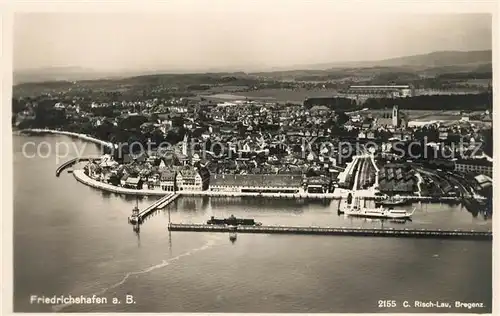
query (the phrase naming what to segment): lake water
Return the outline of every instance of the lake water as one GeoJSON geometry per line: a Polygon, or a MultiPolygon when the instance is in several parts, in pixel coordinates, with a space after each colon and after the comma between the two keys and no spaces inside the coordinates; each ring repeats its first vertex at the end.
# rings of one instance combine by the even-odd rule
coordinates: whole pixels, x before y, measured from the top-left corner
{"type": "MultiPolygon", "coordinates": [[[[231,215],[254,218],[266,225],[314,225],[380,227],[381,222],[351,219],[337,215],[335,203],[251,198],[209,198],[183,197],[149,217],[137,235],[127,221],[136,199],[98,191],[77,182],[70,173],[63,172],[59,178],[55,178],[56,157],[42,145],[40,152],[45,158],[38,157],[30,158],[22,153],[23,144],[30,141],[38,145],[45,142],[55,148],[56,144],[64,142],[72,146],[70,154],[59,163],[76,156],[76,148],[87,154],[97,154],[98,148],[94,145],[54,135],[48,136],[13,136],[14,170],[14,312],[228,312],[281,313],[302,312],[467,312],[482,313],[491,312],[492,298],[492,243],[481,241],[433,240],[357,237],[266,235],[239,234],[233,244],[226,233],[167,232],[169,212],[172,222],[203,223],[211,216],[222,217],[231,215]],[[29,303],[32,295],[51,297],[55,295],[90,296],[94,295],[108,298],[107,304],[85,304],[56,306],[29,303]],[[449,302],[452,308],[414,308],[414,300],[449,302]],[[483,308],[454,308],[455,301],[485,304],[483,308]],[[395,300],[397,307],[379,307],[379,300],[395,300]],[[132,295],[134,303],[126,304],[126,295],[132,295]],[[120,300],[120,304],[111,303],[114,297],[120,300]],[[402,307],[405,300],[410,307],[402,307]]],[[[412,224],[385,224],[383,226],[491,230],[491,221],[473,217],[464,208],[442,204],[419,204],[412,224]]],[[[143,198],[138,202],[141,210],[157,198],[143,198]]],[[[34,154],[34,145],[26,147],[28,154],[34,154]]]]}

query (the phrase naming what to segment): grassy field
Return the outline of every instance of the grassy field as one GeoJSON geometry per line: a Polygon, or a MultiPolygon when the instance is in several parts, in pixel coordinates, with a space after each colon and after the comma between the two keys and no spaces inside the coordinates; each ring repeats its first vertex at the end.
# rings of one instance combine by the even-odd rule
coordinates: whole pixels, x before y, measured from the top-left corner
{"type": "MultiPolygon", "coordinates": [[[[417,120],[459,120],[462,118],[461,111],[420,111],[408,110],[408,112],[410,119],[417,120]]],[[[474,115],[479,115],[483,113],[482,111],[474,111],[469,114],[474,115]]]]}
{"type": "MultiPolygon", "coordinates": [[[[403,109],[399,111],[405,114],[410,119],[426,118],[434,115],[443,113],[443,111],[415,110],[407,110],[403,109]]],[[[370,109],[362,112],[365,114],[370,114],[374,117],[380,117],[387,113],[391,114],[392,113],[392,109],[393,108],[389,107],[386,109],[370,109]]]]}
{"type": "MultiPolygon", "coordinates": [[[[460,111],[446,111],[438,110],[434,111],[424,110],[407,110],[403,109],[399,111],[406,115],[409,120],[426,120],[424,121],[433,120],[458,120],[461,118],[460,111]]],[[[391,113],[392,108],[388,107],[389,108],[385,110],[381,109],[380,110],[376,109],[372,109],[362,112],[365,114],[370,114],[374,117],[379,117],[383,116],[383,114],[387,113],[391,113]]]]}
{"type": "Polygon", "coordinates": [[[306,98],[311,97],[329,97],[333,96],[336,92],[336,90],[320,89],[311,90],[301,89],[294,90],[278,89],[260,89],[262,90],[257,90],[245,92],[233,92],[237,95],[242,95],[251,98],[255,97],[260,98],[264,98],[278,102],[285,102],[298,103],[302,104],[306,98]]]}
{"type": "Polygon", "coordinates": [[[246,86],[232,86],[226,85],[224,86],[215,86],[210,88],[207,92],[214,93],[227,93],[240,92],[248,89],[250,87],[246,86]]]}
{"type": "Polygon", "coordinates": [[[460,111],[424,111],[406,110],[408,111],[403,111],[408,114],[409,119],[414,120],[457,120],[461,118],[460,111]]]}

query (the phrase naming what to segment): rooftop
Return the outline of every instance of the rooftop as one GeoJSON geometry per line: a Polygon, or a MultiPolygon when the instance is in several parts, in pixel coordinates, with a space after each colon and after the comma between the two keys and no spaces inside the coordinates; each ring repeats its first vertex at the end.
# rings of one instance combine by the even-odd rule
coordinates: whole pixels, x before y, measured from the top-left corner
{"type": "Polygon", "coordinates": [[[175,172],[174,172],[170,170],[164,170],[161,172],[160,179],[163,181],[171,181],[175,179],[175,172]]]}
{"type": "Polygon", "coordinates": [[[131,184],[138,184],[140,179],[137,177],[128,177],[126,181],[126,183],[131,184]]]}
{"type": "Polygon", "coordinates": [[[492,179],[490,177],[483,175],[479,175],[475,177],[475,180],[480,184],[484,184],[493,182],[492,181],[492,179]]]}
{"type": "Polygon", "coordinates": [[[179,174],[184,178],[194,178],[198,173],[195,169],[191,168],[184,168],[180,170],[179,169],[179,174]]]}

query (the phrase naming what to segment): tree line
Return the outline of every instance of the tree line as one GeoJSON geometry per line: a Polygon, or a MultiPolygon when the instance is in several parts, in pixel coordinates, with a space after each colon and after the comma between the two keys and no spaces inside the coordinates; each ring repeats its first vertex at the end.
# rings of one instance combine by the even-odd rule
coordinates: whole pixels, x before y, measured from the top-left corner
{"type": "Polygon", "coordinates": [[[368,99],[362,106],[372,109],[383,109],[389,106],[398,105],[400,109],[423,110],[488,110],[492,110],[492,93],[489,93],[457,95],[424,95],[402,98],[392,98],[368,99]]]}

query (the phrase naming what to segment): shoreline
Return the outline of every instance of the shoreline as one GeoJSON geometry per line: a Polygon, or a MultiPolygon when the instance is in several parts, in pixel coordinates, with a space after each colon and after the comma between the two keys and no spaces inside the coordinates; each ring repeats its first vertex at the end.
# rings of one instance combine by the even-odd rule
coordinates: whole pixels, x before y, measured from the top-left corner
{"type": "MultiPolygon", "coordinates": [[[[182,196],[196,196],[227,197],[260,197],[277,198],[306,199],[311,199],[334,200],[334,194],[325,194],[303,193],[294,194],[280,193],[253,193],[231,192],[217,192],[205,190],[206,191],[186,191],[174,192],[182,196]]],[[[139,196],[164,196],[173,193],[168,191],[150,190],[129,189],[115,186],[95,180],[86,175],[82,169],[72,171],[73,175],[77,181],[90,187],[104,191],[119,194],[139,196]]]]}
{"type": "Polygon", "coordinates": [[[28,132],[28,133],[45,134],[51,134],[62,135],[80,139],[86,141],[103,146],[110,148],[115,148],[116,145],[110,142],[107,142],[90,136],[85,134],[81,134],[72,132],[55,130],[47,129],[23,129],[17,131],[21,134],[28,132]]]}
{"type": "MultiPolygon", "coordinates": [[[[308,199],[332,201],[337,201],[345,198],[337,193],[330,193],[292,193],[267,193],[245,192],[236,192],[214,191],[205,190],[203,191],[180,191],[174,192],[181,196],[218,197],[247,197],[268,198],[291,199],[308,199]]],[[[98,181],[87,176],[82,169],[72,171],[73,175],[77,181],[90,187],[111,193],[136,196],[164,196],[173,192],[169,191],[165,191],[144,189],[132,189],[120,187],[98,181]]],[[[417,203],[432,203],[431,198],[429,200],[415,201],[417,203]]],[[[453,201],[453,197],[442,201],[440,202],[446,202],[453,201]]]]}

